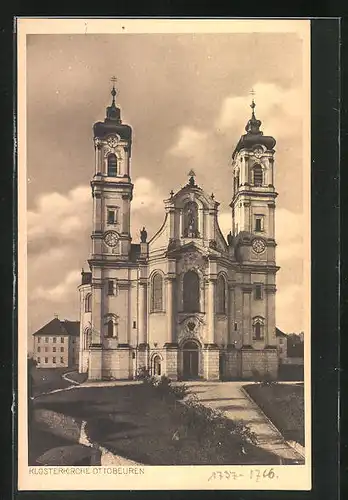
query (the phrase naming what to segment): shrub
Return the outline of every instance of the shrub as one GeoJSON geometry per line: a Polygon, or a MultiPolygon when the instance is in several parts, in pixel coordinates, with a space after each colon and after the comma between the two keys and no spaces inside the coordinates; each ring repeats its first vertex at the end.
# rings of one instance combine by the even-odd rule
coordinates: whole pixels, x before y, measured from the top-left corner
{"type": "Polygon", "coordinates": [[[188,388],[186,384],[172,385],[172,382],[170,378],[164,375],[160,376],[150,376],[143,378],[143,382],[148,385],[155,389],[159,395],[163,398],[173,398],[176,400],[181,400],[186,396],[188,392],[188,388]]]}
{"type": "Polygon", "coordinates": [[[139,380],[145,380],[149,378],[150,376],[150,374],[149,369],[148,369],[144,366],[142,366],[138,368],[136,375],[136,379],[139,380]]]}
{"type": "Polygon", "coordinates": [[[177,400],[181,400],[185,398],[187,396],[188,392],[188,386],[185,384],[181,384],[179,385],[171,386],[171,390],[173,394],[177,400]]]}
{"type": "Polygon", "coordinates": [[[262,386],[269,386],[274,385],[277,383],[272,377],[270,373],[266,372],[262,378],[261,383],[262,386]]]}
{"type": "Polygon", "coordinates": [[[252,376],[253,380],[260,383],[264,386],[267,386],[275,384],[276,382],[272,377],[272,375],[268,372],[261,374],[257,369],[253,369],[252,372],[252,376]]]}
{"type": "Polygon", "coordinates": [[[255,444],[257,441],[256,435],[251,431],[250,427],[241,421],[236,422],[226,417],[222,411],[208,407],[199,402],[197,395],[192,395],[185,403],[183,410],[183,416],[184,422],[189,432],[193,432],[201,438],[207,438],[212,442],[222,442],[226,436],[226,430],[232,435],[240,440],[241,443],[246,441],[255,444]]]}

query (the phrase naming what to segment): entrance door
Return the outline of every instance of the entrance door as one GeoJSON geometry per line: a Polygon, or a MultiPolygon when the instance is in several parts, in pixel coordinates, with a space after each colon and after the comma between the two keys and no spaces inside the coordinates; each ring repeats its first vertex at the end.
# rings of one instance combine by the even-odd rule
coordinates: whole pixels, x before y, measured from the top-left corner
{"type": "Polygon", "coordinates": [[[183,352],[183,376],[186,380],[198,378],[199,358],[199,353],[197,344],[194,342],[188,342],[184,345],[183,352]]]}
{"type": "Polygon", "coordinates": [[[159,356],[155,356],[153,363],[153,371],[154,375],[160,376],[161,374],[161,360],[159,356]]]}

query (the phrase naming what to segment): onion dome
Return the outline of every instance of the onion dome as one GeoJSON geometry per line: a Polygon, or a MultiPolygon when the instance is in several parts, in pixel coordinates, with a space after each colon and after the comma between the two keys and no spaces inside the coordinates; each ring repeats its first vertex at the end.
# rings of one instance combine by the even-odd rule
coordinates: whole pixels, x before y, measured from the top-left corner
{"type": "Polygon", "coordinates": [[[247,123],[245,129],[247,133],[242,135],[233,153],[232,158],[242,149],[251,149],[257,145],[261,145],[266,146],[267,150],[271,150],[275,147],[276,141],[273,137],[269,136],[264,136],[260,128],[262,122],[256,118],[255,113],[255,109],[256,105],[253,98],[251,106],[252,110],[252,114],[251,118],[247,123]]]}
{"type": "Polygon", "coordinates": [[[116,105],[115,98],[117,94],[114,84],[111,91],[112,101],[111,105],[106,108],[106,116],[103,122],[98,122],[94,124],[93,130],[95,138],[104,138],[110,134],[116,134],[120,136],[120,138],[125,140],[129,142],[129,146],[131,145],[132,135],[132,128],[128,125],[122,123],[121,116],[121,112],[120,108],[116,105]]]}

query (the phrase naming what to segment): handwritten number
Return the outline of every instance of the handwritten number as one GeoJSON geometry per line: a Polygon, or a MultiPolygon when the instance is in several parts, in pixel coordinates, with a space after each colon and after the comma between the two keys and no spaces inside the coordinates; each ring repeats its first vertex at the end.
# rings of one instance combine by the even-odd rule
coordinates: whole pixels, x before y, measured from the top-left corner
{"type": "MultiPolygon", "coordinates": [[[[257,469],[251,469],[249,478],[258,482],[262,479],[273,479],[277,477],[273,468],[269,469],[263,469],[265,470],[257,469]]],[[[226,470],[222,472],[220,471],[216,471],[212,473],[208,480],[208,481],[212,480],[216,480],[231,479],[236,480],[239,478],[245,477],[244,474],[238,474],[234,471],[226,470]]]]}

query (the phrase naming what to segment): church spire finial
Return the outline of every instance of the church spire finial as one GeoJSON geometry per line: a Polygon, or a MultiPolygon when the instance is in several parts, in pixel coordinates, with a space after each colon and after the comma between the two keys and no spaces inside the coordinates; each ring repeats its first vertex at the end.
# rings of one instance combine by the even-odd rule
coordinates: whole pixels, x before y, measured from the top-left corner
{"type": "Polygon", "coordinates": [[[114,76],[112,76],[111,79],[112,84],[113,84],[111,92],[112,98],[112,106],[115,106],[115,98],[117,94],[115,87],[115,83],[117,82],[117,78],[114,76]]]}
{"type": "Polygon", "coordinates": [[[252,118],[256,119],[255,118],[255,114],[254,111],[256,106],[254,98],[255,94],[255,92],[253,88],[252,88],[250,92],[250,94],[252,97],[252,102],[250,106],[252,110],[252,118]]]}
{"type": "Polygon", "coordinates": [[[262,136],[262,132],[259,130],[262,122],[261,121],[256,119],[255,113],[255,109],[256,105],[254,99],[255,93],[254,89],[251,89],[250,93],[252,96],[252,101],[250,105],[250,106],[252,110],[252,115],[245,128],[245,129],[248,133],[257,134],[261,134],[262,136]]]}
{"type": "Polygon", "coordinates": [[[120,109],[116,106],[115,99],[115,98],[118,93],[118,92],[115,87],[115,82],[117,82],[117,78],[113,75],[110,80],[111,80],[112,84],[111,97],[112,95],[112,101],[111,105],[107,107],[106,112],[106,119],[109,120],[114,120],[118,122],[119,123],[121,123],[120,109]]]}

